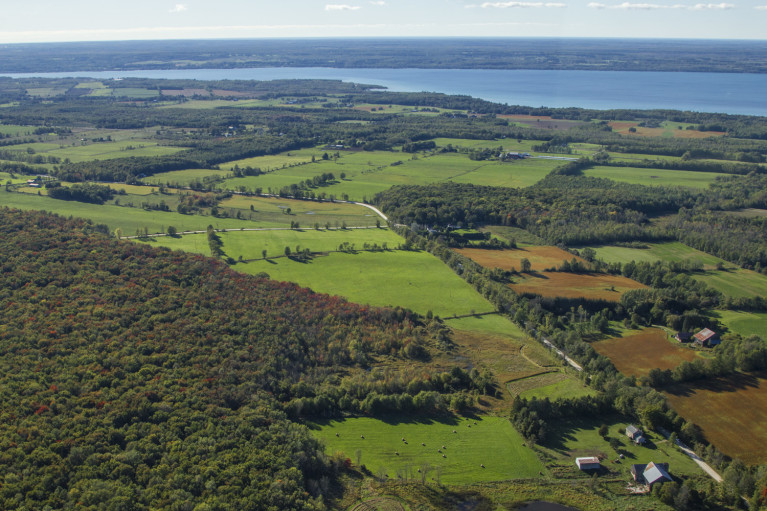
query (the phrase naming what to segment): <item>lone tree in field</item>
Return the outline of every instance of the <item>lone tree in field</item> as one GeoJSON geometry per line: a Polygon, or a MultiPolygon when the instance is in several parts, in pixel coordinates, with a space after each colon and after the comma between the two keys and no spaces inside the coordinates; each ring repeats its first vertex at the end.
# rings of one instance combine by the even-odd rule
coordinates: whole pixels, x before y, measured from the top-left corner
{"type": "Polygon", "coordinates": [[[263,259],[267,259],[267,251],[268,250],[264,249],[262,251],[262,257],[263,259]]]}
{"type": "Polygon", "coordinates": [[[286,246],[284,252],[286,257],[290,257],[291,251],[291,250],[289,246],[286,246]]]}
{"type": "Polygon", "coordinates": [[[526,258],[521,259],[521,270],[523,273],[527,273],[531,271],[531,265],[530,261],[526,258]]]}
{"type": "Polygon", "coordinates": [[[167,230],[167,234],[172,237],[177,235],[177,230],[174,226],[170,225],[172,226],[168,226],[167,230]]]}

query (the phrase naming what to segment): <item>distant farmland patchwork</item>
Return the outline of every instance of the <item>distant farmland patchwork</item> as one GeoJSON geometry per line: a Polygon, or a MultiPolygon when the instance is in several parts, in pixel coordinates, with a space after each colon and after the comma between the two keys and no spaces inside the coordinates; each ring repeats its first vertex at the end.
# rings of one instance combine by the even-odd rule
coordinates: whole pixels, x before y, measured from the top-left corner
{"type": "Polygon", "coordinates": [[[505,270],[520,270],[522,266],[522,260],[527,259],[531,264],[532,271],[542,271],[553,267],[557,267],[564,261],[568,261],[574,258],[585,264],[584,260],[562,249],[552,246],[527,246],[509,250],[493,250],[469,248],[457,249],[456,252],[471,259],[482,266],[490,268],[499,268],[505,270]]]}

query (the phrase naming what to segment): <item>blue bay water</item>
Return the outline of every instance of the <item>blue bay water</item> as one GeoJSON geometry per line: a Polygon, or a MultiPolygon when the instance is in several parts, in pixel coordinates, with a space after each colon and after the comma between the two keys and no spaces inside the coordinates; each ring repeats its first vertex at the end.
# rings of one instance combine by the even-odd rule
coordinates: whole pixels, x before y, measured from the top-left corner
{"type": "Polygon", "coordinates": [[[667,109],[767,116],[767,74],[641,72],[603,71],[511,70],[455,69],[384,69],[292,68],[273,68],[114,71],[12,74],[2,75],[14,77],[62,77],[75,76],[102,79],[132,77],[180,79],[219,80],[328,79],[379,85],[398,92],[437,92],[472,96],[499,103],[537,107],[573,107],[599,109],[667,109]]]}

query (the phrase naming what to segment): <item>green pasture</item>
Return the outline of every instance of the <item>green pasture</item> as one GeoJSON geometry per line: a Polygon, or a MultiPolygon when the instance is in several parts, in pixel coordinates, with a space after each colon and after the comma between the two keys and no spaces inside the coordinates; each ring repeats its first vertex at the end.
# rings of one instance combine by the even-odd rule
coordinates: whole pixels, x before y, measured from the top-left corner
{"type": "MultiPolygon", "coordinates": [[[[9,180],[12,184],[25,183],[30,179],[35,179],[37,176],[31,176],[16,174],[12,174],[16,177],[12,178],[10,173],[4,172],[0,172],[0,185],[5,185],[9,180]]],[[[0,197],[2,197],[2,194],[0,194],[0,197]]]]}
{"type": "Polygon", "coordinates": [[[0,134],[13,136],[30,135],[37,128],[34,126],[15,125],[7,124],[0,124],[0,134]]]}
{"type": "Polygon", "coordinates": [[[505,418],[488,416],[469,418],[418,419],[409,416],[388,418],[384,420],[365,417],[316,422],[308,424],[315,436],[324,443],[328,454],[341,452],[356,465],[359,450],[359,462],[374,474],[387,474],[390,479],[397,479],[398,475],[419,480],[424,473],[427,481],[436,480],[439,466],[439,482],[446,484],[463,484],[524,478],[535,478],[545,469],[533,451],[525,446],[524,440],[505,418]]]}
{"type": "MultiPolygon", "coordinates": [[[[294,253],[297,247],[315,252],[325,252],[336,251],[342,243],[348,243],[361,250],[365,243],[381,246],[385,244],[393,250],[404,240],[388,229],[368,229],[294,230],[286,229],[258,231],[246,231],[234,230],[218,233],[223,243],[223,249],[227,256],[237,259],[241,256],[244,260],[261,259],[263,250],[267,250],[267,257],[283,256],[285,247],[289,247],[294,253]]],[[[158,246],[164,246],[172,249],[209,255],[209,247],[207,238],[204,233],[170,237],[159,237],[150,242],[158,246]]]]}
{"type": "Polygon", "coordinates": [[[716,257],[690,247],[679,242],[664,242],[662,243],[647,243],[647,248],[635,248],[607,245],[590,247],[596,252],[598,258],[610,262],[628,263],[632,261],[641,262],[654,262],[658,261],[675,262],[696,261],[708,267],[713,267],[719,262],[725,262],[716,257]]]}
{"type": "Polygon", "coordinates": [[[62,95],[66,93],[68,89],[64,88],[48,87],[40,87],[38,88],[30,88],[26,90],[27,94],[31,96],[39,97],[44,98],[57,96],[62,95]]]}
{"type": "Polygon", "coordinates": [[[224,170],[232,170],[236,165],[242,168],[246,167],[259,168],[263,171],[281,169],[293,165],[305,163],[310,163],[313,155],[316,160],[321,160],[322,155],[325,151],[320,149],[312,148],[286,152],[273,155],[262,156],[243,159],[220,164],[220,168],[224,170]]]}
{"type": "Polygon", "coordinates": [[[629,167],[608,167],[598,166],[584,171],[585,176],[610,179],[614,181],[654,186],[679,186],[703,189],[708,187],[717,177],[726,175],[721,173],[658,169],[653,169],[629,167]]]}
{"type": "Polygon", "coordinates": [[[179,147],[159,146],[156,142],[146,141],[120,141],[118,142],[106,142],[88,143],[84,145],[57,147],[39,152],[58,157],[62,159],[68,158],[73,162],[81,162],[99,159],[99,160],[134,157],[150,157],[174,154],[185,149],[179,147]],[[127,149],[133,145],[134,149],[127,149]]]}
{"type": "Polygon", "coordinates": [[[484,232],[489,232],[494,236],[509,241],[513,240],[520,245],[532,245],[536,246],[549,245],[546,241],[523,229],[509,226],[503,226],[489,225],[479,229],[484,232]]]}
{"type": "Polygon", "coordinates": [[[236,270],[251,274],[266,272],[272,279],[295,282],[317,292],[343,296],[353,302],[378,306],[401,306],[425,315],[430,310],[444,319],[451,316],[493,311],[493,306],[477,293],[471,286],[456,275],[439,260],[426,252],[390,251],[383,252],[333,253],[304,262],[283,257],[267,260],[259,260],[233,266],[236,270]]]}
{"type": "Polygon", "coordinates": [[[112,88],[112,95],[116,97],[126,97],[130,98],[143,99],[155,97],[160,97],[160,91],[155,89],[137,88],[112,88]]]}
{"type": "Polygon", "coordinates": [[[204,178],[209,177],[225,178],[232,173],[224,171],[211,169],[186,169],[184,170],[163,172],[150,176],[141,179],[142,182],[149,184],[172,184],[182,186],[187,186],[191,183],[197,181],[204,181],[204,178]]]}
{"type": "Polygon", "coordinates": [[[546,440],[542,446],[543,451],[552,456],[551,468],[561,476],[568,474],[573,475],[581,473],[575,464],[575,457],[603,456],[602,465],[611,471],[618,472],[627,480],[631,478],[630,466],[634,464],[654,462],[669,463],[669,472],[673,475],[693,475],[702,474],[701,469],[688,457],[657,433],[644,431],[648,442],[645,446],[638,446],[618,430],[632,424],[618,417],[606,417],[602,418],[572,418],[559,421],[550,422],[546,440]],[[598,434],[598,430],[603,423],[608,426],[607,441],[598,434]],[[619,445],[617,451],[609,443],[609,439],[616,439],[619,445]],[[624,453],[624,459],[618,460],[618,453],[624,453]]]}
{"type": "Polygon", "coordinates": [[[273,227],[269,225],[263,225],[244,220],[195,215],[184,215],[173,212],[147,211],[143,209],[110,205],[99,205],[53,199],[48,197],[21,193],[11,193],[0,190],[0,205],[23,210],[43,210],[65,216],[73,216],[92,220],[96,224],[106,224],[112,229],[121,228],[125,236],[134,235],[137,229],[142,231],[146,227],[149,233],[165,232],[170,224],[180,231],[189,230],[205,230],[209,223],[218,229],[234,229],[260,227],[273,227]]]}
{"type": "Polygon", "coordinates": [[[86,81],[84,82],[79,82],[74,88],[95,89],[104,89],[109,88],[99,81],[86,81]]]}
{"type": "Polygon", "coordinates": [[[730,267],[724,270],[712,270],[694,274],[694,278],[721,292],[725,295],[737,298],[746,298],[760,296],[767,296],[767,276],[750,270],[730,267]]]}
{"type": "Polygon", "coordinates": [[[718,310],[712,312],[713,316],[717,318],[730,330],[743,336],[758,335],[767,341],[767,313],[750,312],[742,311],[718,310]]]}
{"type": "Polygon", "coordinates": [[[239,212],[240,217],[262,222],[289,227],[292,222],[297,222],[301,228],[308,229],[331,227],[365,227],[375,226],[377,221],[381,224],[387,223],[372,210],[363,206],[342,202],[285,199],[277,197],[253,197],[236,195],[221,202],[219,208],[235,218],[239,212]]]}
{"type": "Polygon", "coordinates": [[[446,325],[455,330],[459,330],[505,336],[517,340],[527,340],[527,335],[520,328],[505,316],[498,314],[489,314],[485,315],[471,316],[456,318],[443,318],[446,325]]]}

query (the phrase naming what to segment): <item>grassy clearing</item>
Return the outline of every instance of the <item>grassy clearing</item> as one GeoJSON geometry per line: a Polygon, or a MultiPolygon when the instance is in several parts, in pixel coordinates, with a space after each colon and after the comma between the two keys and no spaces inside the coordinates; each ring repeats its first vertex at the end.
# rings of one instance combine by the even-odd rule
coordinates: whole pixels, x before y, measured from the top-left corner
{"type": "Polygon", "coordinates": [[[767,210],[763,209],[751,208],[747,208],[736,211],[729,212],[729,214],[748,218],[762,218],[767,216],[767,210]]]}
{"type": "Polygon", "coordinates": [[[455,418],[414,420],[410,417],[393,417],[384,421],[371,418],[353,418],[340,421],[326,421],[310,424],[314,434],[325,443],[327,453],[342,452],[355,463],[358,449],[360,453],[360,462],[375,474],[387,474],[390,479],[397,479],[400,475],[419,480],[425,472],[427,481],[434,479],[446,484],[467,484],[478,482],[537,477],[545,469],[532,450],[524,446],[524,441],[507,420],[499,417],[482,416],[474,418],[455,418]]]}
{"type": "Polygon", "coordinates": [[[738,374],[728,377],[708,380],[668,388],[664,393],[675,410],[681,415],[701,427],[706,438],[727,455],[739,459],[748,464],[763,463],[767,460],[767,374],[738,374]]]}
{"type": "Polygon", "coordinates": [[[713,315],[721,321],[730,330],[743,336],[758,335],[767,341],[767,313],[761,313],[737,311],[713,311],[713,315]]]}
{"type": "Polygon", "coordinates": [[[354,302],[376,306],[401,306],[425,315],[429,310],[442,317],[492,311],[494,307],[483,298],[468,284],[446,267],[441,261],[426,252],[389,251],[391,252],[332,253],[325,257],[318,257],[306,263],[298,262],[284,257],[267,261],[256,261],[234,266],[236,270],[252,274],[267,272],[273,279],[294,282],[319,292],[342,296],[354,302]]]}
{"type": "Polygon", "coordinates": [[[648,328],[638,334],[596,342],[591,344],[596,351],[610,359],[617,369],[626,375],[641,376],[647,375],[651,369],[673,369],[683,362],[695,360],[701,352],[679,343],[671,338],[665,331],[655,328],[648,328]]]}
{"type": "Polygon", "coordinates": [[[708,268],[714,268],[716,264],[723,261],[716,257],[692,248],[679,242],[667,242],[663,243],[648,243],[646,248],[632,248],[608,245],[590,247],[596,252],[597,257],[608,262],[615,262],[626,263],[631,261],[644,262],[654,262],[658,261],[677,262],[696,261],[708,268]]]}
{"type": "Polygon", "coordinates": [[[556,372],[532,377],[522,380],[518,383],[524,382],[527,388],[518,393],[520,396],[526,399],[534,398],[551,400],[575,398],[593,395],[597,395],[596,391],[584,385],[578,380],[561,372],[556,372]]]}
{"type": "Polygon", "coordinates": [[[520,270],[522,266],[522,259],[529,259],[532,271],[542,271],[554,267],[558,267],[563,261],[570,260],[574,258],[585,264],[585,261],[562,249],[551,246],[528,246],[515,249],[503,250],[475,249],[471,248],[457,249],[456,252],[471,259],[482,266],[507,270],[520,270]]]}
{"type": "Polygon", "coordinates": [[[753,271],[739,268],[729,268],[722,270],[713,270],[695,274],[694,278],[721,292],[726,295],[736,298],[743,297],[747,298],[767,295],[767,276],[753,271]]]}
{"type": "Polygon", "coordinates": [[[538,272],[524,275],[509,286],[520,294],[529,294],[547,297],[580,298],[592,300],[618,301],[624,292],[634,289],[645,288],[642,284],[622,276],[602,274],[577,274],[561,272],[538,272]]]}
{"type": "MultiPolygon", "coordinates": [[[[223,249],[227,256],[237,259],[241,256],[244,260],[261,259],[263,250],[267,250],[267,257],[283,256],[286,245],[294,252],[296,247],[307,248],[314,252],[325,252],[337,250],[340,244],[346,242],[362,249],[363,243],[387,244],[392,248],[396,247],[403,239],[387,229],[323,230],[309,230],[229,231],[218,234],[223,243],[223,249]]],[[[190,234],[176,237],[162,237],[150,242],[158,246],[164,246],[172,249],[209,255],[209,247],[206,234],[190,234]]]]}
{"type": "Polygon", "coordinates": [[[561,477],[576,478],[589,476],[579,471],[574,462],[576,457],[589,456],[601,457],[603,468],[627,481],[631,478],[630,471],[631,464],[652,462],[668,462],[671,475],[694,475],[702,473],[700,468],[688,457],[665,440],[661,435],[651,432],[645,432],[648,443],[643,446],[637,446],[621,432],[629,423],[619,416],[594,419],[574,419],[558,421],[549,425],[550,430],[542,449],[553,458],[551,470],[561,477]],[[607,441],[598,435],[598,429],[603,424],[608,426],[607,441]],[[610,446],[608,439],[616,439],[619,444],[617,450],[610,446]],[[619,453],[624,453],[624,459],[618,460],[619,453]]]}
{"type": "Polygon", "coordinates": [[[17,125],[5,124],[0,124],[0,134],[13,136],[30,135],[37,128],[34,126],[17,125]]]}
{"type": "Polygon", "coordinates": [[[546,245],[545,241],[523,229],[506,226],[487,226],[480,229],[483,232],[487,231],[493,235],[506,240],[515,242],[529,247],[529,245],[546,245]]]}
{"type": "Polygon", "coordinates": [[[609,179],[620,182],[656,186],[681,186],[701,189],[706,188],[715,181],[718,176],[724,176],[725,174],[710,172],[704,172],[626,167],[606,167],[598,166],[584,171],[585,176],[609,179]]]}

